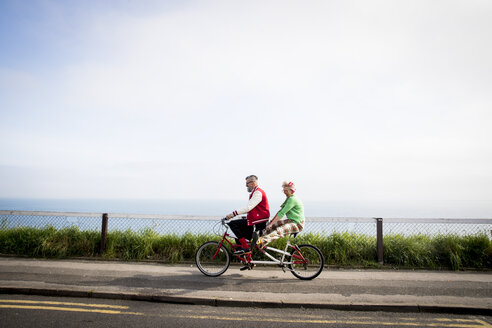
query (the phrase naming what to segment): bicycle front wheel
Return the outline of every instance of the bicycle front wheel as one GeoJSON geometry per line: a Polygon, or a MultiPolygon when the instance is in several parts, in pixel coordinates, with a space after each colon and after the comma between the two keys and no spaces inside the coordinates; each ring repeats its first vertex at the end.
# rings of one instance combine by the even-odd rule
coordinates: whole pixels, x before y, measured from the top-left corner
{"type": "Polygon", "coordinates": [[[195,261],[198,268],[205,275],[214,277],[218,276],[222,274],[228,269],[230,262],[230,256],[229,252],[226,247],[222,244],[219,249],[219,243],[214,241],[208,241],[200,246],[197,251],[195,255],[195,261]]]}
{"type": "Polygon", "coordinates": [[[310,280],[315,278],[322,272],[324,265],[324,258],[320,250],[316,247],[312,245],[307,244],[303,244],[295,247],[294,248],[291,253],[289,262],[293,262],[288,266],[294,276],[300,279],[305,280],[310,280]]]}

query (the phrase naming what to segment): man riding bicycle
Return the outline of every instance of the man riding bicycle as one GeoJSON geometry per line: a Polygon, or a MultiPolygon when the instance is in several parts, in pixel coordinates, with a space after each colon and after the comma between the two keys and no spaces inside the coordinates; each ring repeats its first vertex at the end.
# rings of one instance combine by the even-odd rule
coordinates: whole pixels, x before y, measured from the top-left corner
{"type": "Polygon", "coordinates": [[[246,239],[251,239],[253,234],[254,228],[258,231],[265,229],[265,228],[270,216],[268,200],[264,191],[258,187],[258,179],[256,175],[251,175],[246,178],[246,183],[247,191],[250,192],[249,201],[246,207],[232,212],[226,216],[228,220],[238,215],[247,213],[246,219],[233,220],[229,222],[229,226],[236,236],[237,237],[236,241],[242,247],[234,254],[243,254],[250,251],[250,249],[246,239]]]}

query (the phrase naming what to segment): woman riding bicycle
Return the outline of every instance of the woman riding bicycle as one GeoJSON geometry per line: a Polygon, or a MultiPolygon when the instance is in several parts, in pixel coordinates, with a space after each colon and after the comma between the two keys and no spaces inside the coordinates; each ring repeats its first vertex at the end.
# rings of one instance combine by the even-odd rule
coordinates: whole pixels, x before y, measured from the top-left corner
{"type": "Polygon", "coordinates": [[[304,206],[298,197],[294,194],[296,190],[294,182],[288,182],[284,181],[282,185],[283,191],[287,198],[281,206],[281,208],[272,220],[268,223],[266,228],[259,238],[257,233],[254,234],[251,246],[253,248],[257,240],[259,247],[266,247],[267,244],[288,234],[297,233],[303,230],[305,220],[304,213],[304,206]],[[287,218],[282,220],[285,214],[287,218]]]}

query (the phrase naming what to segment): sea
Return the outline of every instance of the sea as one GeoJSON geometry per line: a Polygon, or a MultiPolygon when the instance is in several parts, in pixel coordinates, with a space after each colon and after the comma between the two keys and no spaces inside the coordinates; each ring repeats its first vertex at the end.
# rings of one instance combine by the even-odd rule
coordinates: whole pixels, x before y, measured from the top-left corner
{"type": "MultiPolygon", "coordinates": [[[[180,199],[58,199],[12,198],[0,198],[0,210],[35,211],[78,212],[145,214],[212,216],[220,216],[225,215],[239,208],[245,207],[248,199],[226,200],[180,199]]],[[[422,200],[409,202],[401,201],[397,202],[393,201],[364,201],[340,200],[312,201],[303,199],[305,213],[305,217],[380,217],[403,218],[492,218],[492,201],[462,201],[458,200],[446,201],[422,200]]],[[[274,212],[281,207],[282,199],[270,200],[270,212],[274,212]]]]}

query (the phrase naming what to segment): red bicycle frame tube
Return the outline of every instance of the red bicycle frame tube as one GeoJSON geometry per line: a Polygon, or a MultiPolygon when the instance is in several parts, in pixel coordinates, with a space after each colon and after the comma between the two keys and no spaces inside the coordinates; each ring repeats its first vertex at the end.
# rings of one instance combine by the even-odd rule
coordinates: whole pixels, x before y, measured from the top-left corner
{"type": "Polygon", "coordinates": [[[307,261],[302,254],[302,252],[301,254],[295,245],[294,248],[297,254],[300,254],[298,255],[292,254],[292,257],[298,259],[302,260],[301,261],[301,262],[294,261],[291,263],[296,264],[307,263],[307,261]]]}
{"type": "MultiPolygon", "coordinates": [[[[224,243],[224,240],[230,245],[233,250],[237,247],[239,247],[240,246],[236,246],[227,239],[227,237],[231,237],[226,231],[223,236],[219,244],[219,246],[216,252],[212,258],[213,259],[215,259],[219,252],[221,248],[224,243]]],[[[248,254],[248,260],[246,260],[242,257],[234,254],[232,254],[244,262],[248,262],[248,264],[251,260],[251,254],[248,254]]]]}

